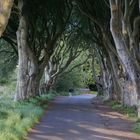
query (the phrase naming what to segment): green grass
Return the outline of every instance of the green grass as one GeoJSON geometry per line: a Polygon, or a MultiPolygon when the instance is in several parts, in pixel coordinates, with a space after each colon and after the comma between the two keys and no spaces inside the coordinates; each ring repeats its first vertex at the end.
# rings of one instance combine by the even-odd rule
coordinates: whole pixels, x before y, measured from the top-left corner
{"type": "Polygon", "coordinates": [[[60,91],[62,92],[59,92],[58,91],[57,96],[69,96],[69,93],[65,91],[60,91]]]}
{"type": "Polygon", "coordinates": [[[138,122],[136,123],[135,124],[133,128],[133,131],[138,134],[140,134],[140,122],[138,122]]]}
{"type": "Polygon", "coordinates": [[[53,99],[53,97],[55,97],[50,94],[46,95],[43,95],[34,99],[31,99],[27,101],[21,102],[15,102],[13,101],[9,98],[4,97],[1,99],[0,100],[0,140],[20,140],[24,138],[27,134],[28,130],[36,123],[38,123],[44,111],[44,110],[48,105],[49,100],[53,99]]]}
{"type": "Polygon", "coordinates": [[[89,94],[97,94],[97,91],[89,91],[89,94]]]}

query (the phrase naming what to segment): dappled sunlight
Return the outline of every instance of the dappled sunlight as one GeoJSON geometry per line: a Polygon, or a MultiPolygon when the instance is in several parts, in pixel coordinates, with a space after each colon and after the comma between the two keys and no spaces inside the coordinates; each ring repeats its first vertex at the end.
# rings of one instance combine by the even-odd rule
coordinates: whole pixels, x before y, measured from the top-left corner
{"type": "Polygon", "coordinates": [[[113,130],[109,129],[111,130],[104,128],[94,128],[94,131],[97,132],[102,132],[102,134],[108,135],[112,135],[114,137],[118,136],[123,138],[124,136],[126,140],[127,138],[130,139],[134,139],[134,140],[139,138],[137,137],[136,136],[134,133],[127,131],[126,132],[117,130],[113,130]]]}
{"type": "Polygon", "coordinates": [[[106,136],[105,136],[93,135],[100,140],[120,140],[120,138],[114,138],[106,136]]]}
{"type": "Polygon", "coordinates": [[[111,118],[109,119],[113,118],[111,119],[116,119],[120,118],[121,119],[125,118],[125,119],[127,118],[122,115],[118,113],[114,112],[108,112],[107,114],[101,113],[100,114],[101,116],[111,118]]]}
{"type": "Polygon", "coordinates": [[[79,98],[76,102],[73,102],[74,98],[70,101],[68,97],[61,98],[63,97],[60,98],[56,98],[56,99],[53,103],[53,107],[47,112],[46,117],[44,116],[40,124],[35,127],[35,132],[33,128],[33,130],[30,136],[30,139],[26,139],[29,140],[33,140],[37,139],[42,138],[42,135],[45,135],[44,140],[95,140],[93,139],[100,140],[131,140],[138,140],[139,136],[131,132],[131,124],[128,123],[126,119],[123,120],[119,117],[123,117],[118,113],[116,113],[108,109],[102,112],[102,108],[100,111],[100,107],[98,104],[99,108],[97,109],[93,108],[93,104],[92,106],[90,102],[88,102],[90,99],[79,98]],[[84,105],[82,100],[86,100],[84,105]],[[60,103],[63,102],[63,104],[60,103]],[[107,125],[105,124],[108,123],[107,125]]]}
{"type": "Polygon", "coordinates": [[[140,140],[140,136],[132,132],[140,133],[140,122],[138,121],[140,117],[140,98],[139,94],[140,88],[140,20],[140,0],[71,0],[0,0],[0,102],[0,140],[15,140],[23,139],[30,130],[27,140],[140,140]],[[30,128],[39,123],[32,129],[30,128]]]}
{"type": "Polygon", "coordinates": [[[77,130],[70,129],[69,132],[75,134],[79,134],[81,133],[77,130]]]}
{"type": "MultiPolygon", "coordinates": [[[[43,131],[44,129],[44,125],[40,126],[42,131],[37,131],[33,130],[32,133],[33,133],[35,137],[31,138],[30,140],[34,140],[33,138],[43,138],[47,140],[47,139],[52,140],[62,140],[69,139],[69,138],[73,140],[84,140],[89,138],[93,139],[94,138],[101,140],[118,140],[122,139],[131,140],[138,140],[138,138],[139,136],[135,134],[128,131],[124,132],[125,131],[114,130],[108,129],[103,126],[96,127],[95,128],[93,124],[89,125],[90,124],[80,124],[74,123],[71,125],[70,124],[66,124],[65,123],[66,127],[62,128],[56,124],[56,128],[55,126],[51,127],[47,131],[43,131]],[[68,127],[69,125],[70,125],[70,127],[68,127]],[[52,134],[50,133],[53,132],[52,134]]],[[[63,125],[63,122],[61,122],[59,123],[63,125]]]]}

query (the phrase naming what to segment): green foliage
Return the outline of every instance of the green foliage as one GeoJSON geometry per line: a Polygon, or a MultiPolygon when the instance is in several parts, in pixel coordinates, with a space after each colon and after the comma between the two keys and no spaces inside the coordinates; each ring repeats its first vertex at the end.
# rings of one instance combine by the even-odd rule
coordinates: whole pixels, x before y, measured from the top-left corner
{"type": "MultiPolygon", "coordinates": [[[[70,72],[71,73],[66,73],[66,76],[65,73],[61,75],[60,76],[57,80],[56,84],[55,87],[56,85],[56,90],[59,91],[68,91],[69,88],[86,87],[90,83],[95,83],[95,80],[93,79],[92,62],[92,60],[89,58],[86,63],[81,66],[77,67],[70,72]]],[[[81,52],[82,56],[78,57],[69,67],[67,71],[69,71],[69,68],[70,70],[72,66],[77,64],[81,62],[84,58],[82,57],[87,57],[82,53],[81,52]]],[[[98,65],[96,61],[95,66],[95,70],[97,75],[95,76],[98,76],[100,72],[99,63],[98,65]]]]}
{"type": "Polygon", "coordinates": [[[5,41],[1,39],[0,42],[0,84],[4,84],[8,82],[9,78],[9,75],[11,75],[15,69],[17,64],[17,59],[18,61],[17,55],[12,48],[10,44],[9,44],[5,41]]]}
{"type": "MultiPolygon", "coordinates": [[[[94,64],[91,63],[94,63],[92,62],[92,58],[88,59],[88,61],[84,64],[80,70],[81,76],[81,77],[83,80],[83,85],[87,86],[89,84],[95,83],[96,81],[96,79],[94,79],[93,72],[96,76],[97,78],[100,74],[100,68],[96,57],[94,58],[95,60],[93,61],[95,61],[94,64]],[[94,65],[94,69],[93,71],[93,66],[94,65]]],[[[92,53],[91,55],[93,55],[92,53]]]]}
{"type": "Polygon", "coordinates": [[[16,78],[15,80],[16,74],[16,69],[15,71],[11,73],[7,79],[6,83],[2,83],[4,84],[0,83],[0,94],[6,96],[11,96],[12,95],[13,96],[15,92],[16,86],[16,78]]]}
{"type": "Polygon", "coordinates": [[[89,91],[89,94],[97,94],[97,91],[89,91]]]}
{"type": "Polygon", "coordinates": [[[81,79],[80,74],[78,71],[78,69],[76,69],[71,72],[65,75],[66,74],[61,75],[57,80],[56,85],[55,84],[56,91],[60,91],[58,92],[63,91],[64,91],[68,92],[69,88],[75,88],[80,87],[82,83],[81,79]]]}
{"type": "Polygon", "coordinates": [[[38,97],[29,99],[29,103],[30,102],[35,105],[40,106],[43,108],[47,108],[48,106],[49,105],[45,103],[47,103],[55,97],[55,94],[49,93],[50,94],[46,94],[39,96],[38,97]]]}
{"type": "Polygon", "coordinates": [[[43,95],[39,97],[22,102],[15,102],[9,98],[4,97],[1,99],[0,100],[0,140],[20,140],[24,138],[27,134],[27,132],[33,125],[39,121],[44,111],[43,111],[48,105],[49,100],[50,100],[55,96],[53,96],[50,94],[46,95],[43,95]]]}
{"type": "Polygon", "coordinates": [[[134,132],[140,134],[140,122],[136,123],[133,129],[134,132]]]}
{"type": "Polygon", "coordinates": [[[59,91],[57,95],[60,96],[68,96],[68,94],[69,96],[68,91],[60,91],[60,93],[59,91]]]}

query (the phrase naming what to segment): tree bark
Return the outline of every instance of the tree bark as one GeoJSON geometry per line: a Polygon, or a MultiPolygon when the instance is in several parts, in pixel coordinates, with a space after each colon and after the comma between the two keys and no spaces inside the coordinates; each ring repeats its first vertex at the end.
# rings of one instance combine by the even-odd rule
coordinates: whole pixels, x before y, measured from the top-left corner
{"type": "Polygon", "coordinates": [[[29,78],[27,93],[28,98],[30,97],[34,97],[38,95],[39,95],[39,88],[40,82],[42,75],[42,73],[39,69],[38,60],[37,62],[36,58],[31,51],[29,51],[30,53],[29,52],[30,63],[28,63],[28,68],[29,78]],[[33,54],[30,54],[31,53],[33,54]]]}
{"type": "Polygon", "coordinates": [[[113,88],[112,79],[111,73],[109,67],[107,66],[108,64],[107,65],[107,60],[108,59],[104,58],[102,63],[101,66],[101,77],[102,81],[101,79],[102,83],[103,94],[104,96],[104,100],[108,100],[112,99],[112,92],[113,88]]]}
{"type": "Polygon", "coordinates": [[[6,27],[8,23],[9,18],[11,13],[12,5],[13,7],[14,0],[0,0],[0,37],[1,37],[6,28],[6,27]]]}
{"type": "MultiPolygon", "coordinates": [[[[26,18],[24,15],[20,15],[19,25],[17,33],[17,37],[18,51],[19,60],[18,61],[18,69],[17,82],[16,91],[15,100],[22,100],[26,99],[27,93],[27,88],[29,80],[27,79],[29,79],[28,70],[28,58],[27,41],[27,29],[28,31],[27,27],[26,18]]],[[[23,5],[23,1],[21,0],[19,2],[20,11],[21,10],[22,10],[23,5]]]]}
{"type": "MultiPolygon", "coordinates": [[[[18,52],[19,59],[18,66],[17,82],[15,98],[15,101],[19,100],[23,100],[28,98],[30,97],[34,97],[37,95],[39,95],[39,88],[40,80],[42,76],[42,74],[44,70],[42,70],[39,68],[38,61],[36,57],[30,48],[27,42],[28,34],[28,24],[26,14],[25,16],[23,12],[22,14],[20,14],[19,26],[18,29],[17,34],[18,52]]],[[[20,0],[19,3],[19,7],[22,12],[23,3],[24,4],[22,0],[20,0]]],[[[42,67],[41,67],[42,69],[44,68],[42,67]]]]}
{"type": "Polygon", "coordinates": [[[122,82],[120,82],[120,78],[122,77],[119,77],[123,74],[120,74],[121,70],[120,72],[120,68],[122,68],[121,64],[118,57],[117,52],[114,45],[111,43],[114,42],[110,40],[113,38],[109,38],[106,34],[107,34],[105,30],[104,29],[102,33],[103,35],[103,41],[102,41],[104,45],[104,47],[106,51],[106,56],[108,64],[108,65],[112,79],[112,93],[109,94],[112,94],[112,99],[123,103],[123,93],[122,82]]]}
{"type": "Polygon", "coordinates": [[[120,102],[124,102],[121,100],[123,100],[122,96],[123,94],[122,89],[122,85],[121,85],[119,80],[120,80],[119,74],[118,71],[119,73],[119,68],[118,63],[119,63],[117,59],[117,57],[116,59],[114,55],[111,51],[107,54],[109,54],[109,59],[108,57],[109,60],[107,61],[109,61],[111,65],[110,66],[110,72],[112,79],[112,87],[113,85],[112,92],[112,99],[117,101],[120,102]]]}
{"type": "Polygon", "coordinates": [[[129,44],[128,40],[122,31],[122,22],[124,23],[123,19],[121,17],[118,5],[116,5],[114,0],[110,0],[111,14],[110,27],[111,31],[115,44],[118,56],[121,62],[124,69],[124,74],[125,72],[124,79],[124,87],[123,85],[124,91],[124,104],[131,106],[136,105],[137,105],[138,102],[137,101],[139,93],[138,89],[139,85],[137,77],[137,70],[138,70],[132,57],[134,56],[131,56],[128,48],[130,47],[126,45],[128,45],[129,44]]]}

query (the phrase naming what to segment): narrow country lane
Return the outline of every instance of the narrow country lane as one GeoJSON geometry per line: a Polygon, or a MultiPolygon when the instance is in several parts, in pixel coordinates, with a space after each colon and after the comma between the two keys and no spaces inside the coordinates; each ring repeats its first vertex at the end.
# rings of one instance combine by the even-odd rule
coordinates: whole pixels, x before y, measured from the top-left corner
{"type": "Polygon", "coordinates": [[[94,96],[89,94],[85,94],[83,95],[68,97],[57,97],[50,106],[47,112],[44,116],[41,121],[30,133],[26,139],[27,140],[140,140],[140,136],[131,132],[132,124],[132,122],[128,121],[127,118],[120,114],[116,112],[115,112],[108,107],[98,103],[96,104],[91,104],[91,100],[94,96]]]}

